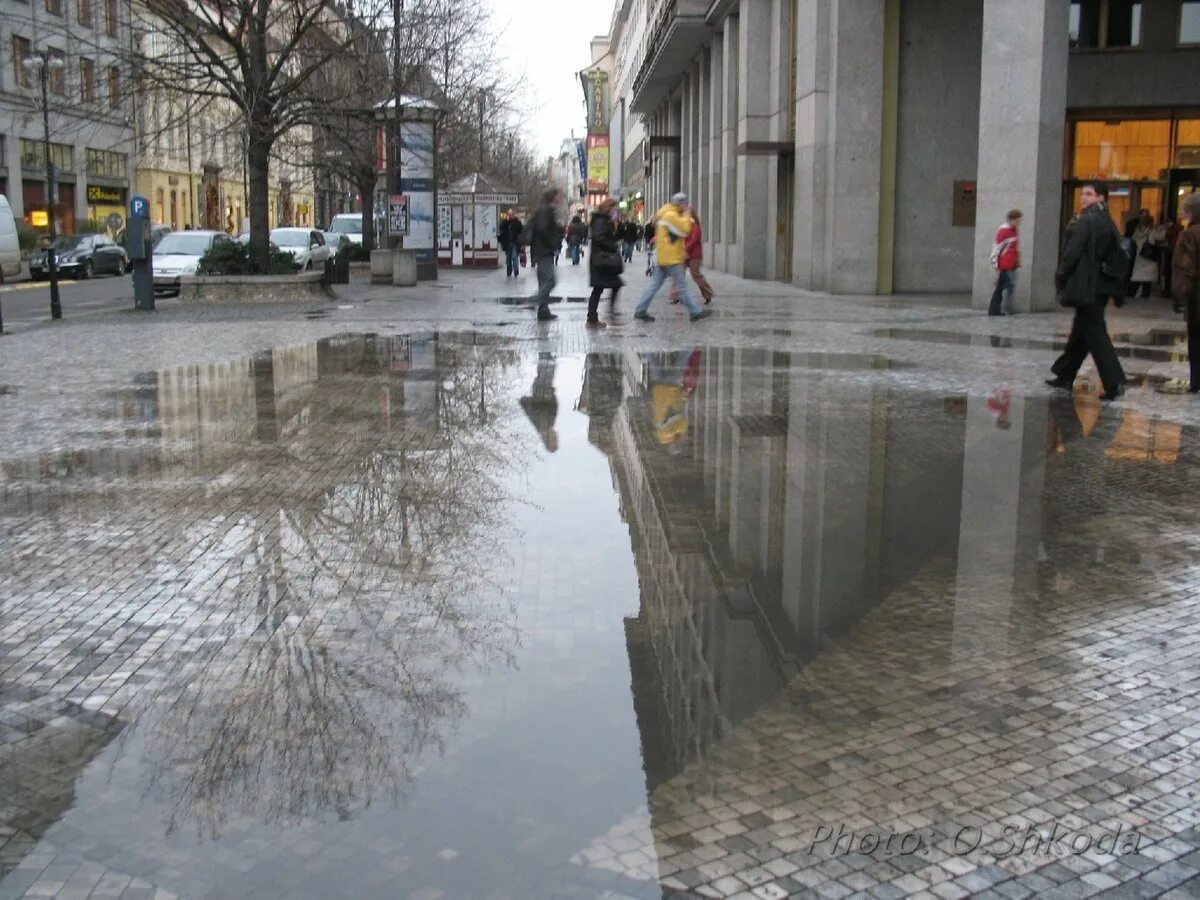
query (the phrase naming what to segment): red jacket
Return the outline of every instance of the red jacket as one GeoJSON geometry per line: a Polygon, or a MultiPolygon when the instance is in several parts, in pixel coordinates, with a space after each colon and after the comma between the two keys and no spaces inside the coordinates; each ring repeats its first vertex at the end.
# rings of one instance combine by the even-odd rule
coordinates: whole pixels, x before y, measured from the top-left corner
{"type": "Polygon", "coordinates": [[[702,245],[702,233],[700,224],[697,220],[693,220],[693,226],[685,240],[685,249],[688,260],[703,260],[702,245]]]}
{"type": "Polygon", "coordinates": [[[995,242],[998,245],[1008,241],[1007,245],[1002,249],[999,255],[997,267],[999,271],[1010,271],[1019,268],[1019,238],[1017,229],[1005,222],[997,231],[995,242]]]}

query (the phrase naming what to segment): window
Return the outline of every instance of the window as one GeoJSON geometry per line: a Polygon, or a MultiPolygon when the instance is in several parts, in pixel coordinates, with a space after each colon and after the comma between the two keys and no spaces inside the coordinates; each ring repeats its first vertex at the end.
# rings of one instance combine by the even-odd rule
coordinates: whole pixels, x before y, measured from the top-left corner
{"type": "Polygon", "coordinates": [[[1072,176],[1078,179],[1099,178],[1115,182],[1134,181],[1159,181],[1163,170],[1170,166],[1171,134],[1171,122],[1167,119],[1158,120],[1102,121],[1078,121],[1075,126],[1074,153],[1072,176]]]}
{"type": "Polygon", "coordinates": [[[95,101],[95,90],[96,82],[95,65],[94,61],[85,57],[80,59],[80,98],[82,102],[89,103],[95,101]]]}
{"type": "Polygon", "coordinates": [[[1142,0],[1071,0],[1069,17],[1070,46],[1074,49],[1107,49],[1140,47],[1142,34],[1142,0]]]}
{"type": "Polygon", "coordinates": [[[31,87],[31,79],[29,70],[24,61],[32,55],[32,49],[30,41],[26,38],[14,35],[12,39],[12,52],[14,71],[14,83],[21,87],[31,87]]]}
{"type": "Polygon", "coordinates": [[[118,30],[118,13],[117,0],[105,0],[105,28],[107,36],[116,37],[118,30]]]}
{"type": "Polygon", "coordinates": [[[77,0],[77,21],[80,26],[91,28],[93,23],[92,4],[92,0],[77,0]]]}
{"type": "Polygon", "coordinates": [[[120,92],[121,85],[120,80],[120,71],[118,67],[114,66],[109,66],[107,72],[108,94],[108,99],[110,108],[117,108],[120,104],[121,97],[120,92]]]}
{"type": "Polygon", "coordinates": [[[47,13],[58,16],[63,16],[63,0],[45,0],[45,8],[47,13]]]}
{"type": "Polygon", "coordinates": [[[1180,20],[1178,41],[1180,45],[1191,44],[1200,44],[1200,0],[1184,0],[1181,4],[1180,20]]]}
{"type": "MultiPolygon", "coordinates": [[[[22,168],[37,170],[43,169],[45,165],[44,145],[42,141],[22,138],[20,144],[21,164],[22,168]]],[[[74,172],[71,146],[59,143],[50,143],[50,158],[53,165],[61,172],[74,172]]]]}
{"type": "Polygon", "coordinates": [[[49,66],[47,81],[49,92],[57,96],[66,96],[66,72],[65,53],[61,50],[53,48],[48,48],[47,53],[48,61],[57,61],[58,65],[49,66]]]}
{"type": "Polygon", "coordinates": [[[87,174],[112,178],[124,178],[126,174],[126,160],[124,155],[118,152],[88,148],[86,152],[87,156],[87,174]]]}

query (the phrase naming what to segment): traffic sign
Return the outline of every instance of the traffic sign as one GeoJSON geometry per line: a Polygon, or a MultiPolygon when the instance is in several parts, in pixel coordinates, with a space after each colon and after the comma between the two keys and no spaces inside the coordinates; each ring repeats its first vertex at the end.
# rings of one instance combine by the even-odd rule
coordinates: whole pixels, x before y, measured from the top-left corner
{"type": "Polygon", "coordinates": [[[138,195],[131,198],[130,209],[130,214],[134,217],[142,217],[149,218],[150,210],[149,201],[143,196],[138,195]]]}

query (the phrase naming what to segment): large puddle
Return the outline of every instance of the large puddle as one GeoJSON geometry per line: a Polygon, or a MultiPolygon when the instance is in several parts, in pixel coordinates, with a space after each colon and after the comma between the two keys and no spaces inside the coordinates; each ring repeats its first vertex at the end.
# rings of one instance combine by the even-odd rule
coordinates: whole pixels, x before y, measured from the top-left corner
{"type": "MultiPolygon", "coordinates": [[[[811,702],[805,672],[828,653],[851,653],[860,626],[902,603],[910,631],[892,657],[942,691],[980,677],[975,654],[1057,639],[1042,617],[1068,603],[1086,603],[1093,618],[1146,584],[1145,555],[1172,555],[1129,519],[1169,507],[1197,450],[1194,432],[1132,411],[1102,410],[1093,395],[1021,397],[1001,385],[982,396],[920,394],[886,382],[887,358],[690,347],[664,353],[601,353],[559,358],[549,348],[468,333],[396,336],[350,335],[224,364],[147,373],[105,400],[95,443],[0,466],[0,691],[11,754],[0,758],[6,887],[21,888],[22,860],[67,853],[184,896],[435,897],[662,896],[651,830],[669,817],[673,778],[703,767],[751,716],[769,723],[773,708],[811,702]]],[[[889,705],[860,695],[828,728],[872,732],[889,705]]],[[[783,734],[781,760],[806,739],[783,734]]],[[[734,787],[713,771],[712,797],[734,787]]],[[[824,762],[804,778],[836,777],[824,762]]]]}

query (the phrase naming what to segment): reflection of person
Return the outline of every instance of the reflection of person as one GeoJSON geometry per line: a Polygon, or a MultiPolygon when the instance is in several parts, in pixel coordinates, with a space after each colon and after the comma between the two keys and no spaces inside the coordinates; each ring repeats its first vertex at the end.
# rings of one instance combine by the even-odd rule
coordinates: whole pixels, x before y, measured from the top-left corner
{"type": "Polygon", "coordinates": [[[558,439],[555,427],[557,414],[557,401],[554,384],[556,362],[553,353],[544,351],[539,354],[535,378],[531,387],[530,395],[520,398],[519,403],[541,438],[544,445],[549,452],[556,452],[558,448],[558,439]]]}
{"type": "Polygon", "coordinates": [[[699,349],[681,351],[675,354],[649,354],[644,357],[649,372],[651,411],[656,440],[673,452],[679,452],[689,429],[687,402],[697,384],[701,354],[699,349]]]}
{"type": "Polygon", "coordinates": [[[1100,181],[1084,185],[1081,194],[1081,211],[1068,227],[1063,255],[1055,277],[1061,305],[1074,308],[1074,317],[1066,348],[1051,367],[1055,377],[1046,382],[1052,387],[1071,390],[1076,376],[1088,354],[1092,355],[1104,387],[1103,400],[1112,402],[1124,393],[1125,376],[1108,333],[1104,313],[1108,299],[1120,287],[1115,278],[1102,270],[1101,263],[1120,237],[1108,211],[1108,187],[1100,181]]]}
{"type": "Polygon", "coordinates": [[[1192,193],[1184,199],[1182,207],[1184,217],[1188,220],[1188,227],[1179,236],[1173,256],[1172,298],[1177,305],[1183,308],[1186,316],[1190,373],[1189,392],[1194,393],[1200,392],[1200,271],[1200,193],[1192,193]]]}
{"type": "Polygon", "coordinates": [[[612,428],[616,413],[620,406],[623,393],[623,386],[620,355],[615,354],[589,353],[585,359],[584,380],[577,409],[589,417],[588,439],[591,443],[606,453],[613,449],[612,428]]]}

